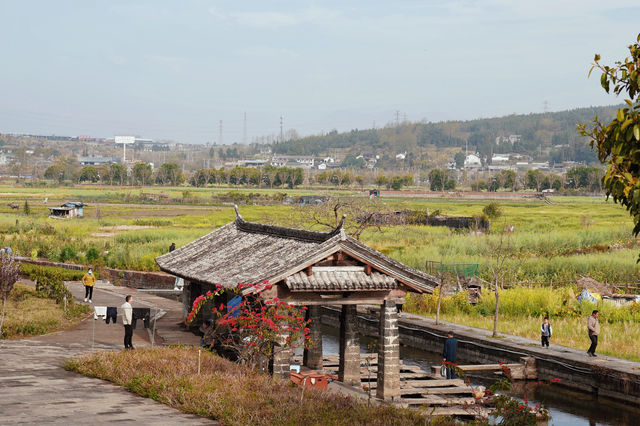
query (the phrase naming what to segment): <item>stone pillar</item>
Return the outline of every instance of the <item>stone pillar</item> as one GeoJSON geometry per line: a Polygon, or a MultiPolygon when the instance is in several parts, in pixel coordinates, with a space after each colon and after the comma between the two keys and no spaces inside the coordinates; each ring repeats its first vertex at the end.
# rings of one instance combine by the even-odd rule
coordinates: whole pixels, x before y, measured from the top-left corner
{"type": "Polygon", "coordinates": [[[273,357],[272,371],[274,377],[279,377],[285,379],[289,379],[290,375],[290,365],[293,351],[290,347],[283,349],[279,346],[275,346],[273,357]]]}
{"type": "MultiPolygon", "coordinates": [[[[279,335],[279,339],[280,345],[275,345],[272,357],[272,372],[274,377],[278,377],[289,380],[290,376],[290,366],[293,355],[293,350],[291,346],[284,348],[287,336],[288,335],[284,333],[279,335]]],[[[281,331],[284,326],[283,324],[279,324],[281,331]]]]}
{"type": "Polygon", "coordinates": [[[315,370],[321,370],[323,367],[323,351],[321,325],[321,306],[317,305],[310,305],[306,312],[306,319],[311,321],[308,326],[310,330],[309,337],[311,341],[311,347],[304,350],[303,360],[303,364],[310,369],[315,370]]]}
{"type": "Polygon", "coordinates": [[[395,301],[386,299],[380,309],[378,352],[378,364],[376,396],[381,399],[389,400],[400,396],[400,369],[399,344],[398,315],[395,301]]]}
{"type": "Polygon", "coordinates": [[[339,369],[338,376],[340,381],[346,384],[360,386],[360,347],[357,324],[356,309],[356,305],[343,305],[340,318],[341,322],[340,327],[340,348],[339,369]]]}

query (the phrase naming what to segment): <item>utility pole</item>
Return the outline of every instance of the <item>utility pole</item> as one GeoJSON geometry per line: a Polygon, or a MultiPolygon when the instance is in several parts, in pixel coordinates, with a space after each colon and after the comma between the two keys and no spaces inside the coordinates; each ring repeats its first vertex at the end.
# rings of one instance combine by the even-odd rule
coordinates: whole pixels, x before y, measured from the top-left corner
{"type": "Polygon", "coordinates": [[[246,112],[244,112],[243,129],[243,144],[246,144],[247,142],[247,116],[246,112]]]}
{"type": "Polygon", "coordinates": [[[282,115],[280,118],[280,142],[282,143],[284,141],[283,132],[283,121],[284,117],[282,115]]]}
{"type": "Polygon", "coordinates": [[[223,130],[223,122],[221,119],[219,122],[219,144],[222,145],[223,143],[223,138],[222,134],[223,130]]]}

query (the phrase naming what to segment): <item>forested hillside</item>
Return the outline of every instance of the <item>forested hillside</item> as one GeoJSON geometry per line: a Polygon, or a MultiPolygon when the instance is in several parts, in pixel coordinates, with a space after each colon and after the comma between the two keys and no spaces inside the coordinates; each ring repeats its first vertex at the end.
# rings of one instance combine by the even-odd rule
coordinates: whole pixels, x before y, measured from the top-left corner
{"type": "Polygon", "coordinates": [[[333,131],[327,134],[294,139],[273,145],[274,153],[294,155],[326,155],[338,150],[350,156],[370,153],[393,158],[395,154],[407,151],[408,159],[426,150],[445,147],[452,148],[464,148],[468,142],[469,151],[478,151],[484,156],[497,153],[510,152],[525,154],[539,160],[547,160],[552,162],[573,161],[593,162],[597,160],[590,148],[586,139],[579,136],[576,131],[576,123],[587,123],[597,115],[603,119],[608,120],[614,116],[618,106],[580,108],[566,111],[521,115],[512,115],[503,117],[465,121],[450,121],[434,123],[414,123],[406,122],[379,129],[354,130],[343,133],[333,131]],[[519,140],[513,143],[507,142],[496,143],[496,137],[507,137],[511,135],[520,135],[519,140]]]}

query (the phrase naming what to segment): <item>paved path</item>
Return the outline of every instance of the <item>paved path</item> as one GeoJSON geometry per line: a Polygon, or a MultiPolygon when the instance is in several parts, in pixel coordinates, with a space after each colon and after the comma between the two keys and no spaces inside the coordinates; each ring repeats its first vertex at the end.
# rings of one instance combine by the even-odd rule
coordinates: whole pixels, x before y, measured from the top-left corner
{"type": "MultiPolygon", "coordinates": [[[[105,381],[66,371],[63,367],[64,360],[81,353],[105,350],[118,350],[122,348],[124,333],[120,317],[116,325],[106,325],[104,320],[94,321],[90,316],[73,329],[22,340],[0,341],[0,424],[32,424],[36,423],[55,424],[114,424],[195,425],[212,424],[216,423],[200,417],[184,414],[163,404],[135,395],[105,381]],[[95,329],[95,337],[92,350],[92,337],[95,329]]],[[[175,329],[167,343],[197,343],[200,339],[191,333],[181,331],[175,323],[181,312],[181,305],[177,302],[147,294],[140,294],[131,289],[100,285],[94,291],[94,304],[109,306],[121,306],[125,294],[134,294],[134,307],[155,306],[165,311],[164,319],[158,321],[157,329],[175,329]]],[[[150,346],[150,333],[139,324],[134,334],[133,342],[136,347],[150,346]]],[[[75,297],[85,297],[80,283],[69,283],[69,287],[75,297]]]]}

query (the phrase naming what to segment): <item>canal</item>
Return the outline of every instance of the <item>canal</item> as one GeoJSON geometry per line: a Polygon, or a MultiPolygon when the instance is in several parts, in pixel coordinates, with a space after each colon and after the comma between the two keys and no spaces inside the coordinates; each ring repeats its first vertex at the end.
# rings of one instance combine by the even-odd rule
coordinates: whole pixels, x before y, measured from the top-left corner
{"type": "MultiPolygon", "coordinates": [[[[640,408],[604,399],[599,399],[590,394],[577,392],[558,385],[536,385],[530,382],[519,381],[514,383],[513,389],[509,394],[517,398],[523,398],[526,394],[529,404],[542,404],[548,409],[551,416],[550,425],[563,426],[604,425],[640,425],[640,408]]],[[[431,371],[431,365],[440,365],[442,360],[441,355],[412,348],[400,346],[400,354],[402,361],[406,364],[417,365],[427,371],[431,371]]],[[[339,329],[330,326],[322,325],[323,339],[323,354],[328,355],[335,355],[339,353],[339,329]]],[[[500,377],[489,374],[468,374],[472,384],[488,386],[500,377]]],[[[375,351],[375,340],[369,337],[361,336],[361,353],[367,353],[375,351]]],[[[474,360],[462,359],[457,359],[460,364],[475,364],[474,360]]]]}

